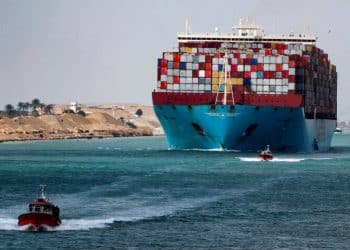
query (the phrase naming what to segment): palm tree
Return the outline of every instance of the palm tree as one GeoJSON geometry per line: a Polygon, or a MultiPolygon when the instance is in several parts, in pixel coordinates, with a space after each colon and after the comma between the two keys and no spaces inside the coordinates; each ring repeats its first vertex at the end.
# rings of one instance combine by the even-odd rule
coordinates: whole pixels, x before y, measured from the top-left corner
{"type": "Polygon", "coordinates": [[[39,99],[38,98],[34,98],[36,99],[33,99],[31,103],[32,109],[32,114],[37,108],[38,106],[39,108],[40,104],[41,104],[39,99]]]}
{"type": "Polygon", "coordinates": [[[28,115],[29,109],[31,105],[29,102],[24,102],[23,105],[23,110],[25,111],[26,115],[28,115]]]}
{"type": "Polygon", "coordinates": [[[22,113],[24,110],[24,103],[22,102],[18,102],[17,107],[17,109],[20,115],[22,115],[22,113]]]}
{"type": "Polygon", "coordinates": [[[13,105],[9,104],[8,103],[5,107],[5,111],[8,116],[13,116],[15,114],[15,110],[13,105]]]}
{"type": "Polygon", "coordinates": [[[47,114],[52,114],[52,110],[54,106],[53,104],[49,104],[45,106],[44,112],[47,114]]]}

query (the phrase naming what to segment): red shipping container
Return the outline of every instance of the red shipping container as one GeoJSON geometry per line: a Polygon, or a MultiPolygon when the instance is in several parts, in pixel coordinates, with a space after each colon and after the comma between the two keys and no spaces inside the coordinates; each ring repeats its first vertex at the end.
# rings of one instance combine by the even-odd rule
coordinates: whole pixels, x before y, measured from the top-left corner
{"type": "Polygon", "coordinates": [[[257,64],[257,71],[263,71],[264,69],[264,68],[263,64],[257,64]]]}
{"type": "Polygon", "coordinates": [[[231,65],[231,72],[237,72],[237,65],[235,64],[233,65],[231,65]]]}
{"type": "Polygon", "coordinates": [[[244,74],[244,78],[251,78],[251,72],[247,71],[245,71],[244,74]]]}
{"type": "Polygon", "coordinates": [[[221,58],[221,54],[219,53],[217,53],[213,55],[215,56],[213,57],[217,58],[221,58]]]}
{"type": "Polygon", "coordinates": [[[197,70],[193,70],[192,73],[192,77],[194,78],[198,78],[199,72],[197,70]]]}
{"type": "Polygon", "coordinates": [[[251,72],[256,72],[257,70],[257,65],[251,65],[251,72]]]}
{"type": "Polygon", "coordinates": [[[276,64],[276,71],[277,71],[281,72],[283,69],[282,64],[276,64]]]}
{"type": "Polygon", "coordinates": [[[160,88],[163,89],[167,89],[167,82],[161,82],[160,84],[160,88]]]}
{"type": "Polygon", "coordinates": [[[268,79],[270,78],[270,72],[268,71],[264,71],[263,74],[263,78],[268,79]]]}
{"type": "Polygon", "coordinates": [[[277,49],[278,54],[279,54],[283,55],[284,53],[284,49],[277,49]]]}
{"type": "Polygon", "coordinates": [[[295,68],[295,61],[291,60],[290,62],[289,60],[288,66],[289,64],[289,68],[295,68]]]}
{"type": "Polygon", "coordinates": [[[238,58],[240,58],[240,54],[238,53],[234,53],[234,58],[240,59],[238,58]]]}
{"type": "Polygon", "coordinates": [[[246,65],[250,65],[251,64],[251,60],[247,58],[248,59],[243,59],[244,61],[245,66],[246,65]]]}
{"type": "Polygon", "coordinates": [[[167,75],[167,68],[165,67],[166,68],[162,67],[161,70],[161,74],[166,75],[167,75]]]}
{"type": "Polygon", "coordinates": [[[247,59],[252,59],[253,58],[253,54],[247,54],[247,59]]]}
{"type": "Polygon", "coordinates": [[[272,55],[272,50],[270,49],[265,49],[265,55],[272,55]]]}
{"type": "Polygon", "coordinates": [[[199,63],[199,70],[205,70],[205,63],[199,63]]]}
{"type": "Polygon", "coordinates": [[[178,62],[174,62],[173,65],[173,69],[179,69],[180,65],[180,63],[178,62]]]}
{"type": "Polygon", "coordinates": [[[205,70],[207,71],[211,71],[212,66],[211,63],[205,63],[205,70]]]}
{"type": "Polygon", "coordinates": [[[206,70],[205,73],[205,77],[207,78],[211,78],[212,75],[211,70],[206,70]]]}
{"type": "Polygon", "coordinates": [[[207,62],[211,62],[212,60],[212,56],[207,54],[205,56],[205,61],[207,62]]]}
{"type": "Polygon", "coordinates": [[[161,61],[161,67],[167,67],[167,61],[163,59],[161,61]]]}
{"type": "Polygon", "coordinates": [[[295,76],[293,75],[289,75],[288,78],[288,82],[291,83],[295,83],[295,76]]]}
{"type": "Polygon", "coordinates": [[[179,62],[180,60],[180,55],[177,53],[173,53],[173,61],[175,62],[179,62]]]}
{"type": "Polygon", "coordinates": [[[237,59],[237,64],[239,65],[243,65],[244,64],[244,60],[240,58],[237,59]]]}
{"type": "Polygon", "coordinates": [[[173,76],[173,82],[174,84],[178,84],[180,81],[180,77],[178,76],[173,76]]]}
{"type": "Polygon", "coordinates": [[[289,71],[282,71],[282,78],[288,78],[289,75],[289,71]]]}
{"type": "Polygon", "coordinates": [[[270,71],[269,73],[270,75],[271,80],[272,79],[276,78],[276,72],[272,71],[270,71]]]}

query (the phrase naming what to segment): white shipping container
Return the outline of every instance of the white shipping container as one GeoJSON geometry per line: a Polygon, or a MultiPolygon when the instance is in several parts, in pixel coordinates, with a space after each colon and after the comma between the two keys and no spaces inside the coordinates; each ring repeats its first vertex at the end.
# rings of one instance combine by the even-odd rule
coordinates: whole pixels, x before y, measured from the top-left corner
{"type": "Polygon", "coordinates": [[[257,90],[257,85],[253,84],[251,84],[251,91],[256,92],[257,90]]]}
{"type": "Polygon", "coordinates": [[[179,76],[180,74],[180,70],[178,69],[173,69],[173,75],[175,76],[179,76]]]}
{"type": "Polygon", "coordinates": [[[270,85],[269,88],[270,93],[271,92],[275,92],[276,90],[276,86],[274,85],[270,85]]]}
{"type": "Polygon", "coordinates": [[[212,64],[215,65],[219,64],[219,58],[213,58],[212,60],[212,64]]]}
{"type": "Polygon", "coordinates": [[[263,79],[257,79],[257,83],[258,85],[262,85],[263,83],[263,79]]]}
{"type": "Polygon", "coordinates": [[[289,68],[289,75],[295,75],[295,68],[289,68]]]}
{"type": "Polygon", "coordinates": [[[280,79],[281,77],[282,79],[282,72],[276,72],[276,78],[280,79]]]}
{"type": "Polygon", "coordinates": [[[184,77],[180,77],[180,84],[185,84],[186,82],[186,78],[184,77]]]}
{"type": "Polygon", "coordinates": [[[199,55],[199,60],[198,58],[199,63],[205,63],[205,55],[199,55]]]}
{"type": "Polygon", "coordinates": [[[282,84],[285,85],[289,84],[288,83],[288,78],[283,78],[282,80],[282,84]]]}
{"type": "Polygon", "coordinates": [[[180,84],[179,87],[180,87],[180,91],[185,91],[186,89],[186,84],[180,84]]]}
{"type": "Polygon", "coordinates": [[[271,58],[270,56],[270,63],[272,64],[276,63],[276,57],[272,56],[271,58]]]}
{"type": "Polygon", "coordinates": [[[262,92],[263,90],[263,86],[261,85],[257,85],[257,91],[262,92]]]}
{"type": "Polygon", "coordinates": [[[266,92],[270,91],[269,90],[269,86],[268,85],[264,85],[263,87],[263,91],[266,92]]]}
{"type": "Polygon", "coordinates": [[[166,77],[168,78],[167,81],[168,83],[172,84],[173,82],[173,77],[171,76],[166,77]]]}
{"type": "Polygon", "coordinates": [[[251,83],[253,84],[257,84],[257,79],[253,78],[251,78],[251,83]]]}
{"type": "Polygon", "coordinates": [[[193,62],[193,56],[191,54],[187,54],[187,61],[185,62],[193,62]]]}
{"type": "Polygon", "coordinates": [[[205,75],[205,70],[199,70],[199,77],[203,77],[204,79],[205,75]]]}
{"type": "Polygon", "coordinates": [[[237,71],[239,72],[243,72],[244,70],[244,65],[237,65],[237,71]]]}
{"type": "Polygon", "coordinates": [[[192,91],[198,92],[198,88],[199,88],[198,84],[193,84],[192,87],[192,91]]]}
{"type": "Polygon", "coordinates": [[[186,77],[186,82],[187,84],[191,84],[192,82],[192,77],[186,77]]]}
{"type": "Polygon", "coordinates": [[[211,91],[211,85],[210,84],[206,84],[205,87],[205,91],[211,91]]]}
{"type": "Polygon", "coordinates": [[[282,68],[284,71],[289,69],[289,68],[288,64],[285,64],[285,62],[282,66],[282,68]]]}
{"type": "Polygon", "coordinates": [[[282,56],[280,55],[276,57],[276,63],[278,64],[282,64],[282,56]]]}
{"type": "Polygon", "coordinates": [[[287,93],[288,91],[288,86],[282,86],[282,91],[283,93],[287,93]]]}
{"type": "Polygon", "coordinates": [[[246,53],[241,53],[240,56],[241,59],[246,59],[246,55],[247,57],[246,53]]]}
{"type": "Polygon", "coordinates": [[[281,85],[282,83],[282,79],[276,79],[276,85],[281,85]]]}
{"type": "Polygon", "coordinates": [[[204,51],[204,49],[202,48],[198,48],[198,52],[201,53],[205,52],[204,51]]]}
{"type": "Polygon", "coordinates": [[[195,53],[193,54],[197,53],[197,48],[192,48],[192,53],[195,53]]]}
{"type": "Polygon", "coordinates": [[[187,91],[192,91],[193,87],[192,84],[185,84],[185,87],[187,91]]]}
{"type": "Polygon", "coordinates": [[[180,58],[180,62],[186,62],[187,60],[187,54],[181,54],[180,58]]]}
{"type": "Polygon", "coordinates": [[[295,83],[289,83],[288,85],[288,89],[291,90],[295,90],[295,83]]]}
{"type": "Polygon", "coordinates": [[[168,76],[172,76],[173,74],[173,69],[167,69],[167,74],[168,76]]]}
{"type": "Polygon", "coordinates": [[[244,71],[251,71],[251,66],[249,65],[244,65],[244,71]]]}
{"type": "Polygon", "coordinates": [[[198,87],[199,92],[200,91],[204,91],[205,89],[205,85],[203,84],[199,84],[198,87]]]}
{"type": "Polygon", "coordinates": [[[192,66],[193,71],[194,70],[198,70],[199,68],[199,64],[197,63],[193,63],[192,66]]]}
{"type": "Polygon", "coordinates": [[[218,71],[219,67],[218,69],[218,64],[213,64],[212,67],[212,71],[218,71]]]}
{"type": "Polygon", "coordinates": [[[264,77],[263,81],[263,85],[269,85],[270,81],[269,83],[269,79],[265,79],[264,77]]]}
{"type": "Polygon", "coordinates": [[[252,80],[256,80],[257,76],[257,72],[251,72],[251,78],[252,80]]]}
{"type": "Polygon", "coordinates": [[[276,71],[276,64],[271,64],[269,65],[270,71],[276,71]]]}
{"type": "Polygon", "coordinates": [[[224,64],[224,58],[219,58],[218,62],[219,60],[219,64],[224,64]]]}
{"type": "Polygon", "coordinates": [[[192,78],[192,82],[195,84],[198,84],[198,78],[192,78]]]}
{"type": "Polygon", "coordinates": [[[225,65],[226,71],[227,72],[231,72],[231,66],[229,65],[225,65]]]}
{"type": "Polygon", "coordinates": [[[270,63],[270,56],[264,56],[263,61],[265,64],[268,63],[270,63]]]}
{"type": "Polygon", "coordinates": [[[163,82],[167,81],[167,75],[161,75],[160,80],[163,82]]]}
{"type": "Polygon", "coordinates": [[[231,60],[231,64],[234,65],[238,63],[238,62],[237,58],[232,58],[231,60]]]}
{"type": "Polygon", "coordinates": [[[266,63],[263,64],[264,68],[264,71],[269,71],[270,69],[269,65],[270,67],[270,64],[266,63]]]}
{"type": "Polygon", "coordinates": [[[289,57],[287,56],[283,56],[282,59],[282,63],[284,64],[288,64],[289,62],[289,57]]]}
{"type": "Polygon", "coordinates": [[[186,63],[186,69],[188,70],[192,70],[192,63],[186,63]]]}
{"type": "Polygon", "coordinates": [[[186,70],[180,70],[180,77],[186,77],[186,70]]]}
{"type": "Polygon", "coordinates": [[[173,84],[169,84],[168,82],[167,86],[167,90],[173,90],[173,84]]]}
{"type": "Polygon", "coordinates": [[[278,85],[276,85],[276,92],[282,92],[282,86],[278,85]]]}
{"type": "Polygon", "coordinates": [[[269,84],[272,85],[276,85],[276,79],[269,79],[269,84]]]}
{"type": "Polygon", "coordinates": [[[179,89],[180,84],[173,84],[173,89],[174,91],[178,91],[179,89]]]}
{"type": "Polygon", "coordinates": [[[173,54],[171,53],[165,53],[164,55],[164,59],[166,59],[168,61],[173,61],[173,54]]]}
{"type": "Polygon", "coordinates": [[[186,70],[186,77],[192,77],[192,70],[186,70]]]}
{"type": "Polygon", "coordinates": [[[258,56],[257,61],[259,63],[263,63],[264,61],[264,57],[262,56],[258,56]]]}

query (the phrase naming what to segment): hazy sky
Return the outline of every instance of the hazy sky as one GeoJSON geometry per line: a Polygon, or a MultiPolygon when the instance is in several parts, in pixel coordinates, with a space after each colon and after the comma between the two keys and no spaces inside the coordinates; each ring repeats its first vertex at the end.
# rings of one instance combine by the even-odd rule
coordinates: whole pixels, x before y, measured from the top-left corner
{"type": "Polygon", "coordinates": [[[81,103],[135,103],[151,105],[151,92],[156,85],[156,62],[162,51],[176,47],[176,34],[183,31],[186,18],[188,19],[193,31],[212,32],[217,27],[224,33],[230,32],[232,25],[237,24],[239,18],[249,16],[268,33],[287,33],[291,31],[299,34],[308,26],[311,33],[318,35],[318,46],[327,51],[338,72],[338,115],[340,119],[350,120],[350,83],[345,79],[350,79],[349,59],[350,51],[350,32],[348,28],[350,21],[350,0],[315,0],[311,1],[289,0],[244,0],[240,1],[230,0],[179,0],[175,1],[159,0],[0,0],[0,109],[9,102],[15,105],[20,101],[31,101],[35,96],[46,103],[66,103],[75,100],[81,103]]]}

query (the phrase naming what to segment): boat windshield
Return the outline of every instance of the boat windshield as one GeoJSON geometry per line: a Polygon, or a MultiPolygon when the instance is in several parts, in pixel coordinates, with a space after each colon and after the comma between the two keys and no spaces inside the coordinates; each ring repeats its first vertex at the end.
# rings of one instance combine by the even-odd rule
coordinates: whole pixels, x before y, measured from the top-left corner
{"type": "Polygon", "coordinates": [[[51,213],[52,211],[52,207],[48,205],[38,205],[30,204],[29,207],[29,212],[36,212],[47,213],[51,213]]]}

